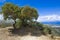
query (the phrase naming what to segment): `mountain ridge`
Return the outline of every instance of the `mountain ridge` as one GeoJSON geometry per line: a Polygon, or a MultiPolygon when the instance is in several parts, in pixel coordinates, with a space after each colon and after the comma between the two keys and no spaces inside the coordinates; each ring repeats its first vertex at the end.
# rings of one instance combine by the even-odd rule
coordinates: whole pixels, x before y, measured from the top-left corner
{"type": "Polygon", "coordinates": [[[51,21],[49,22],[42,22],[40,23],[52,25],[60,26],[60,21],[51,21]]]}

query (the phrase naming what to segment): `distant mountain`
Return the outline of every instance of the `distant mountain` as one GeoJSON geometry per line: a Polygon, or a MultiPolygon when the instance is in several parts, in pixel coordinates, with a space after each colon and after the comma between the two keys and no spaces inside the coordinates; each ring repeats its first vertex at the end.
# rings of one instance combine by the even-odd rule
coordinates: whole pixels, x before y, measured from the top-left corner
{"type": "Polygon", "coordinates": [[[51,22],[43,22],[41,23],[46,24],[53,25],[60,26],[60,21],[53,21],[51,22]]]}

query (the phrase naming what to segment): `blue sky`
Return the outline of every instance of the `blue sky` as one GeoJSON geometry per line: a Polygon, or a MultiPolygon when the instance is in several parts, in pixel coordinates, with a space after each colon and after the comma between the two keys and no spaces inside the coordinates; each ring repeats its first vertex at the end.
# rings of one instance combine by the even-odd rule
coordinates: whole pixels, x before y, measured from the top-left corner
{"type": "MultiPolygon", "coordinates": [[[[0,0],[0,5],[1,7],[4,3],[9,2],[13,3],[19,6],[23,6],[27,5],[35,8],[38,10],[39,16],[38,21],[58,21],[60,20],[60,0],[0,0]],[[44,19],[45,19],[46,20],[44,20],[44,19]],[[58,19],[59,20],[57,20],[57,19],[58,19]]],[[[1,18],[1,17],[0,16],[0,18],[1,18]]]]}

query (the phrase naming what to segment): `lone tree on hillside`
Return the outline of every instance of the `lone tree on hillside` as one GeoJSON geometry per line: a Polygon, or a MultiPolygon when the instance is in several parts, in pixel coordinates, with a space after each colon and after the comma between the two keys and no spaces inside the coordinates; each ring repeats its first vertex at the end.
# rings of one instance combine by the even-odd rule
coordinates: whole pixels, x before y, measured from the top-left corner
{"type": "Polygon", "coordinates": [[[34,8],[28,7],[30,6],[19,7],[15,5],[10,3],[7,3],[3,5],[2,8],[3,16],[4,14],[4,19],[13,19],[15,23],[13,25],[14,29],[16,29],[16,25],[15,27],[16,23],[16,19],[19,19],[21,21],[21,25],[24,26],[26,26],[28,23],[34,21],[32,20],[37,20],[38,16],[38,13],[36,9],[34,8]]]}

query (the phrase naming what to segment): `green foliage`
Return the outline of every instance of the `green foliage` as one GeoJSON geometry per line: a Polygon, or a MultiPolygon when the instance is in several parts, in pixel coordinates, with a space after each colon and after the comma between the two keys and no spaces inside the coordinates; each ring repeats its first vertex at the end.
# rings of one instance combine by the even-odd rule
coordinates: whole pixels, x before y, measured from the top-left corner
{"type": "Polygon", "coordinates": [[[19,12],[17,12],[20,8],[19,7],[15,5],[10,3],[7,3],[2,6],[2,10],[4,17],[4,19],[10,18],[14,20],[17,18],[17,13],[19,12]]]}
{"type": "Polygon", "coordinates": [[[50,27],[51,26],[45,25],[44,26],[44,30],[43,30],[45,34],[51,34],[51,30],[52,31],[50,27]]]}
{"type": "Polygon", "coordinates": [[[22,8],[21,11],[21,15],[20,13],[21,19],[25,19],[24,18],[29,20],[33,19],[37,19],[38,18],[38,14],[36,10],[37,9],[31,8],[28,6],[26,6],[22,8]]]}
{"type": "Polygon", "coordinates": [[[43,27],[43,24],[38,22],[37,21],[37,25],[40,27],[43,27]]]}
{"type": "Polygon", "coordinates": [[[2,8],[3,16],[4,14],[4,19],[12,19],[16,22],[12,25],[15,27],[19,25],[20,26],[21,25],[22,26],[26,26],[29,20],[30,24],[32,21],[37,19],[38,17],[38,13],[36,9],[34,8],[28,7],[30,6],[19,7],[11,3],[7,3],[3,5],[2,8]],[[15,20],[18,19],[19,19],[19,22],[15,20]]]}
{"type": "Polygon", "coordinates": [[[21,20],[17,20],[16,25],[16,27],[17,29],[21,27],[22,25],[22,21],[21,20]]]}
{"type": "Polygon", "coordinates": [[[44,29],[44,33],[47,34],[48,34],[48,28],[46,26],[44,29]]]}

